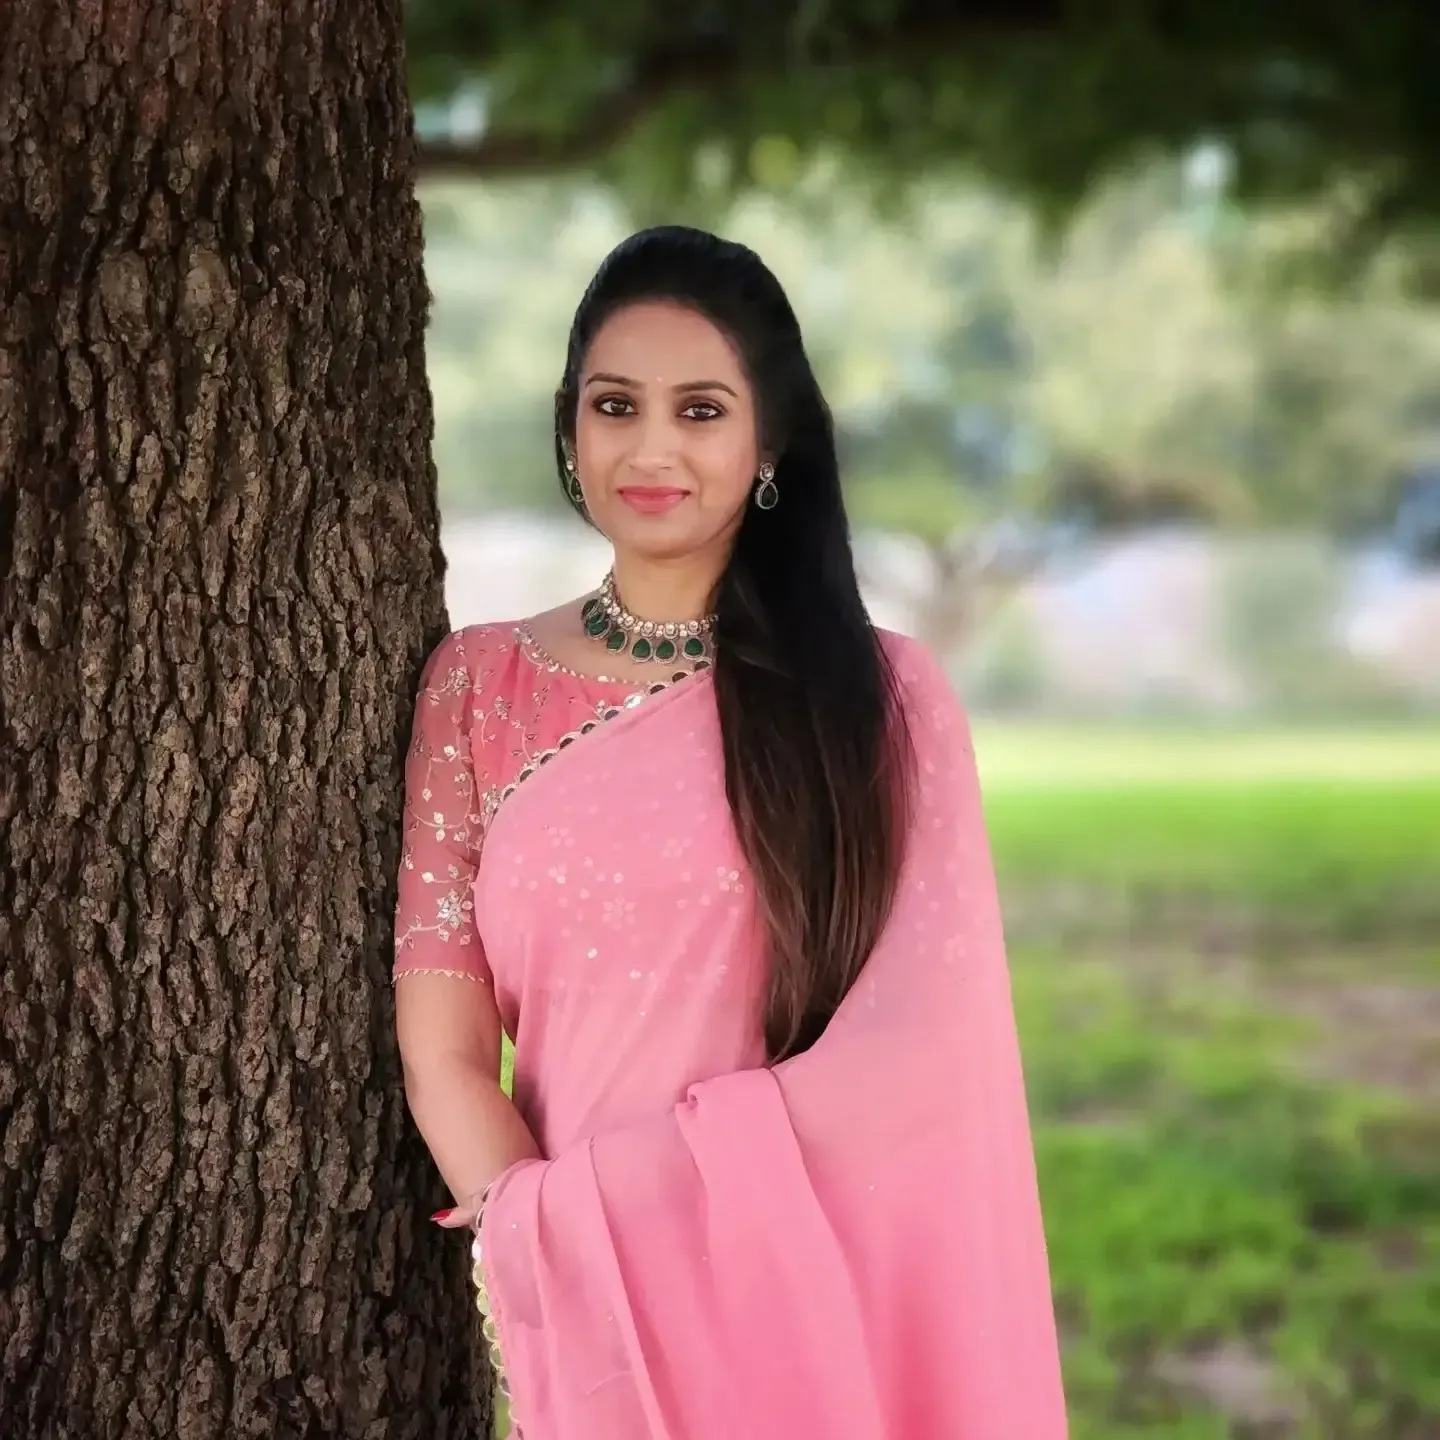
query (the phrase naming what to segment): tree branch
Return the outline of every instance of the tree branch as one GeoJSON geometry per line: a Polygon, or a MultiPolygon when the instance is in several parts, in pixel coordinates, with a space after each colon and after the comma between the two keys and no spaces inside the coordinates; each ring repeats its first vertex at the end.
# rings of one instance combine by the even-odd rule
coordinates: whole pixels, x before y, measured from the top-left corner
{"type": "Polygon", "coordinates": [[[682,94],[715,99],[757,84],[789,82],[820,70],[839,72],[858,65],[887,65],[902,75],[945,54],[978,56],[993,46],[1027,38],[1053,37],[1063,26],[1063,0],[1009,0],[970,0],[969,5],[912,5],[884,30],[864,27],[814,38],[800,56],[777,33],[772,44],[755,34],[746,35],[744,46],[724,37],[704,36],[664,45],[640,57],[628,83],[582,115],[562,135],[507,129],[503,123],[471,140],[427,139],[420,143],[419,162],[423,178],[521,176],[571,173],[596,163],[625,142],[645,119],[682,94]]]}
{"type": "Polygon", "coordinates": [[[632,87],[594,111],[580,124],[559,137],[524,131],[490,130],[471,140],[422,139],[419,144],[419,171],[422,179],[558,175],[575,172],[597,163],[622,144],[646,117],[659,108],[677,89],[669,85],[647,89],[632,87]]]}
{"type": "Polygon", "coordinates": [[[597,162],[624,142],[646,117],[683,92],[714,94],[739,81],[745,72],[742,57],[731,47],[697,45],[684,48],[666,45],[642,57],[625,85],[597,103],[562,135],[506,130],[502,125],[469,141],[422,140],[418,157],[423,178],[554,174],[572,172],[597,162]]]}

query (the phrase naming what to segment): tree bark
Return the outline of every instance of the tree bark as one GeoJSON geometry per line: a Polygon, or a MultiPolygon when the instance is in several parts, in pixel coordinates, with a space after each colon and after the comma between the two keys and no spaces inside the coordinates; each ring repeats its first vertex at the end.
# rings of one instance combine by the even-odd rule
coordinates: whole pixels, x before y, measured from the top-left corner
{"type": "Polygon", "coordinates": [[[426,1219],[442,1192],[405,1114],[387,981],[404,750],[418,665],[445,625],[423,344],[427,305],[399,0],[10,0],[0,21],[0,1146],[0,1433],[8,1440],[477,1437],[488,1425],[461,1240],[440,1237],[426,1219]]]}

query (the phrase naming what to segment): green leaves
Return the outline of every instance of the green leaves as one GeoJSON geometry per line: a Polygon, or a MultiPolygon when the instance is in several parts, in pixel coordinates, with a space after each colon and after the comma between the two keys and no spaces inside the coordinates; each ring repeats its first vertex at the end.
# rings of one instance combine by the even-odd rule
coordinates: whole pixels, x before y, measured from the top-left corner
{"type": "Polygon", "coordinates": [[[407,12],[413,83],[419,100],[445,99],[466,79],[481,84],[491,107],[491,127],[475,144],[431,148],[431,161],[475,172],[565,168],[590,171],[681,205],[703,182],[692,160],[706,146],[739,158],[734,177],[742,184],[784,189],[820,151],[839,150],[854,171],[913,176],[956,164],[972,165],[1053,211],[1065,211],[1098,176],[1145,153],[1214,138],[1232,146],[1245,193],[1286,197],[1312,194],[1345,175],[1385,172],[1384,215],[1397,225],[1440,210],[1440,103],[1429,70],[1427,0],[1376,8],[1339,0],[1280,7],[1200,0],[1103,5],[1039,3],[1020,8],[913,0],[749,0],[670,9],[633,0],[593,7],[586,0],[411,0],[407,12]],[[642,148],[647,164],[610,163],[632,144],[642,148]]]}

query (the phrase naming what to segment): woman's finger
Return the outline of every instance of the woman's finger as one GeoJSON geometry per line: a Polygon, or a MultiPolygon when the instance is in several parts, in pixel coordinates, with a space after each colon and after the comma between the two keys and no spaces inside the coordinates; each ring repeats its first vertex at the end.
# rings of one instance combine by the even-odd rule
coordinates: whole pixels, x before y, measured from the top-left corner
{"type": "Polygon", "coordinates": [[[436,1212],[430,1219],[441,1228],[458,1229],[473,1227],[476,1216],[474,1208],[466,1205],[436,1212]]]}

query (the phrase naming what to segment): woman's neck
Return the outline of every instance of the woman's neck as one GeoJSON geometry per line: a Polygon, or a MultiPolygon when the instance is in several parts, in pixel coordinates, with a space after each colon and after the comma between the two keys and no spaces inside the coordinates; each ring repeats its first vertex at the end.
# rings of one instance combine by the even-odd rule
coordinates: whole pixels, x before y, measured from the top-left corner
{"type": "Polygon", "coordinates": [[[667,561],[616,553],[614,564],[615,586],[624,608],[638,618],[665,622],[698,619],[709,613],[721,571],[714,564],[695,556],[667,561]]]}

